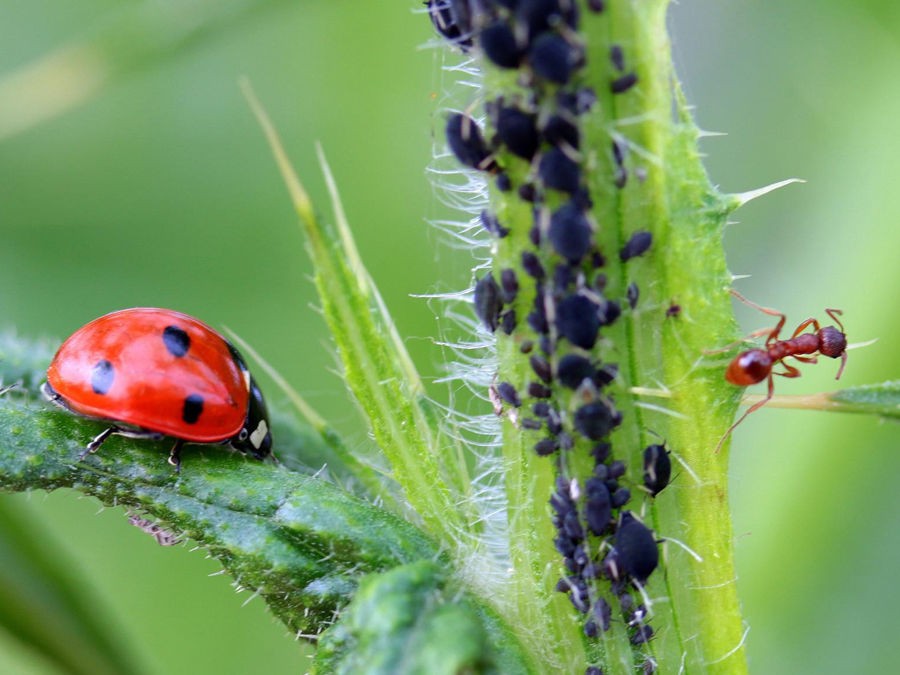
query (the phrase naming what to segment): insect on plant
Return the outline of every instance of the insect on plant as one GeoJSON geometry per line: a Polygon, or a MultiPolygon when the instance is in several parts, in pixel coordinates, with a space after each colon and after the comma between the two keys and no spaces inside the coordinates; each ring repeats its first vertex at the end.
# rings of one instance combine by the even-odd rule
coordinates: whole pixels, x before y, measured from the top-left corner
{"type": "Polygon", "coordinates": [[[735,290],[731,290],[732,295],[749,306],[779,319],[774,328],[753,334],[757,337],[768,333],[764,347],[747,350],[737,355],[730,363],[725,373],[725,379],[734,385],[744,387],[767,380],[768,387],[766,396],[747,410],[725,433],[716,448],[717,453],[724,442],[737,426],[750,414],[761,408],[774,396],[774,375],[792,378],[800,377],[801,373],[795,366],[785,363],[784,359],[791,357],[803,363],[817,363],[817,354],[842,359],[835,379],[841,378],[847,359],[847,341],[842,323],[839,318],[842,312],[836,309],[825,309],[826,314],[839,326],[827,326],[823,328],[815,318],[809,318],[798,325],[789,339],[783,340],[777,339],[786,322],[786,315],[773,309],[763,307],[747,299],[735,290]],[[775,372],[774,367],[780,362],[784,368],[784,372],[775,372]],[[813,332],[803,333],[812,325],[813,332]]]}

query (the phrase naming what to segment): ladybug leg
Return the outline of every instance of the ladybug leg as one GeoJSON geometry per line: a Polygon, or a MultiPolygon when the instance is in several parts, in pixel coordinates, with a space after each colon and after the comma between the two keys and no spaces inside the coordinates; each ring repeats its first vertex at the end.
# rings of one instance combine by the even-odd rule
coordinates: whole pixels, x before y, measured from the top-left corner
{"type": "Polygon", "coordinates": [[[183,440],[177,438],[169,454],[168,462],[175,467],[176,473],[180,473],[181,463],[180,455],[183,444],[183,440]]]}
{"type": "Polygon", "coordinates": [[[81,460],[89,454],[96,452],[105,441],[111,436],[119,432],[119,428],[115,426],[110,426],[91,440],[87,445],[85,450],[79,455],[78,459],[81,460]]]}

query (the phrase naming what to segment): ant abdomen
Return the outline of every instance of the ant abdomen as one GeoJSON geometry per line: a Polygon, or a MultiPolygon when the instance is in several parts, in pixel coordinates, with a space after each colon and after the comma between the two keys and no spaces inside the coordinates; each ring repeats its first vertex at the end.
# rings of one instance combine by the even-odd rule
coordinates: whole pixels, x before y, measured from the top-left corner
{"type": "Polygon", "coordinates": [[[772,359],[766,350],[760,349],[752,349],[742,353],[731,362],[725,374],[726,380],[737,386],[747,386],[761,382],[769,376],[773,363],[772,359]]]}

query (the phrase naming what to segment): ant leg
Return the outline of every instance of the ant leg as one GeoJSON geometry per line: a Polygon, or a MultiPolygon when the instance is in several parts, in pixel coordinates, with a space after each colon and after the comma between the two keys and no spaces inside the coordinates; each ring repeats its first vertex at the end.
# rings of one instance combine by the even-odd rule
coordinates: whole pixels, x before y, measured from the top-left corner
{"type": "Polygon", "coordinates": [[[841,353],[841,364],[835,379],[840,379],[845,367],[847,360],[847,354],[846,350],[841,353]]]}
{"type": "Polygon", "coordinates": [[[791,337],[792,338],[796,337],[804,331],[808,327],[812,325],[816,333],[820,330],[820,324],[815,318],[811,318],[804,321],[796,328],[791,337]]]}
{"type": "MultiPolygon", "coordinates": [[[[797,368],[782,361],[781,364],[785,368],[785,372],[773,372],[773,374],[789,378],[795,378],[800,377],[801,373],[797,368]]],[[[795,357],[802,361],[812,363],[816,363],[816,358],[812,357],[808,359],[795,357]]]]}
{"type": "Polygon", "coordinates": [[[826,312],[832,320],[834,320],[837,324],[841,332],[845,332],[844,328],[841,321],[837,316],[842,315],[842,311],[837,309],[825,309],[826,312]]]}
{"type": "MultiPolygon", "coordinates": [[[[779,320],[774,329],[768,331],[769,335],[766,341],[767,344],[777,339],[786,321],[786,315],[773,309],[764,307],[749,300],[737,291],[730,288],[730,293],[737,299],[749,306],[768,315],[779,317],[779,320]]],[[[766,334],[766,331],[762,331],[760,335],[766,334]]]]}
{"type": "Polygon", "coordinates": [[[752,413],[758,410],[771,400],[774,394],[774,382],[771,373],[768,378],[768,385],[767,396],[749,408],[737,421],[732,424],[722,437],[716,447],[715,454],[719,453],[723,444],[733,431],[738,426],[752,413]]]}

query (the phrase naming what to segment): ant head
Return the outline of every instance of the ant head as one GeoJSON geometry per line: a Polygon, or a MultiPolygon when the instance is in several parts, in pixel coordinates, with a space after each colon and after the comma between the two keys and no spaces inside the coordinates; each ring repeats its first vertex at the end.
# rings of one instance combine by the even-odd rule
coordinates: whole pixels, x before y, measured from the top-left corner
{"type": "Polygon", "coordinates": [[[820,330],[818,334],[820,342],[820,346],[819,351],[824,355],[833,358],[837,358],[845,355],[847,342],[845,334],[833,326],[828,326],[820,330]]]}

